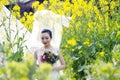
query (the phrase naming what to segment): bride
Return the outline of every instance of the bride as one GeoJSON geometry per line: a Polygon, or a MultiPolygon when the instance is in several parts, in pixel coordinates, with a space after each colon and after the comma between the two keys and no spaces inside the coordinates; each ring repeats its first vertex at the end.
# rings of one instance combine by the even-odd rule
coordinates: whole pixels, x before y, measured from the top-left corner
{"type": "Polygon", "coordinates": [[[42,29],[40,36],[41,34],[40,38],[41,36],[41,41],[43,44],[43,45],[40,49],[36,50],[34,54],[34,58],[39,62],[37,63],[42,63],[40,59],[40,56],[43,55],[45,50],[48,50],[54,53],[54,54],[59,56],[59,60],[55,63],[53,65],[52,70],[50,74],[50,80],[57,80],[60,76],[60,70],[63,70],[65,67],[65,62],[63,57],[59,49],[58,49],[51,44],[52,34],[52,32],[48,29],[44,29],[43,31],[42,29]]]}
{"type": "Polygon", "coordinates": [[[67,17],[66,17],[63,15],[56,14],[49,10],[43,10],[36,12],[34,16],[34,21],[32,33],[30,39],[28,41],[28,45],[27,45],[31,53],[34,53],[34,56],[38,64],[42,63],[40,62],[40,58],[39,56],[43,54],[45,50],[49,50],[53,52],[55,54],[59,56],[59,60],[54,64],[53,63],[53,68],[50,75],[51,75],[51,79],[49,80],[54,80],[59,77],[60,77],[60,74],[61,70],[65,68],[65,62],[62,56],[62,55],[59,50],[59,45],[60,47],[62,36],[62,32],[61,34],[62,28],[63,26],[67,27],[69,26],[69,22],[71,18],[67,17]],[[43,30],[46,29],[48,30],[43,30]],[[40,36],[41,34],[41,38],[40,36]]]}

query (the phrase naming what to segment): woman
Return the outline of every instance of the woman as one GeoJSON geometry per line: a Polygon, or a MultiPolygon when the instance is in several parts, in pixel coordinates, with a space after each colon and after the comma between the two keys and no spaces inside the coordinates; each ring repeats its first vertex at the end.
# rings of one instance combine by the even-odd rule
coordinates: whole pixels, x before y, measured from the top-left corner
{"type": "Polygon", "coordinates": [[[60,72],[59,71],[65,68],[65,62],[63,57],[60,51],[58,51],[60,50],[54,47],[50,44],[52,37],[52,32],[50,30],[46,29],[44,29],[41,33],[41,40],[44,46],[39,49],[40,50],[35,51],[35,52],[34,56],[36,60],[40,63],[41,63],[40,58],[41,54],[42,56],[46,50],[48,50],[54,53],[54,54],[59,56],[59,61],[57,61],[57,62],[53,64],[53,66],[50,76],[50,80],[55,80],[60,77],[60,72]],[[60,61],[60,66],[59,64],[60,61]]]}

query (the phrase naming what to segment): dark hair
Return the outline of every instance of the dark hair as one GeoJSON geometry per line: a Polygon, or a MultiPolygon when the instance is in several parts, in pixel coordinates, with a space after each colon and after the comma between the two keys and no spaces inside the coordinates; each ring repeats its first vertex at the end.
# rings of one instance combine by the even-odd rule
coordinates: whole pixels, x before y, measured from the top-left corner
{"type": "Polygon", "coordinates": [[[44,31],[43,29],[41,33],[48,33],[51,39],[52,37],[52,32],[48,29],[44,29],[44,31]]]}

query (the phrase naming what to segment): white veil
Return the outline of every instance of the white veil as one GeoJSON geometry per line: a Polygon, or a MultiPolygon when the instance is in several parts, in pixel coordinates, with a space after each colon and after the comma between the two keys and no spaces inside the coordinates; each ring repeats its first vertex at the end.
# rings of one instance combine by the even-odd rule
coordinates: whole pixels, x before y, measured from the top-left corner
{"type": "MultiPolygon", "coordinates": [[[[5,37],[7,37],[5,29],[5,27],[7,31],[10,31],[10,33],[8,34],[10,37],[11,42],[14,43],[18,40],[17,39],[16,37],[15,39],[16,33],[18,38],[23,36],[24,35],[25,35],[24,40],[27,41],[31,35],[30,33],[18,19],[17,21],[17,18],[11,14],[11,12],[4,6],[0,6],[1,10],[0,8],[0,26],[1,24],[0,29],[0,43],[6,42],[7,40],[7,38],[5,37]]],[[[17,46],[14,46],[13,49],[14,52],[18,51],[17,50],[17,46]]],[[[22,44],[24,45],[22,46],[27,46],[27,42],[26,42],[22,44]]],[[[25,47],[24,50],[24,52],[27,52],[28,51],[25,47]]]]}
{"type": "Polygon", "coordinates": [[[52,35],[53,37],[51,43],[52,45],[58,48],[59,48],[61,41],[62,35],[61,31],[62,33],[62,26],[66,26],[67,27],[69,26],[69,22],[70,18],[67,18],[67,17],[56,14],[51,11],[47,10],[42,10],[37,12],[36,12],[34,16],[34,21],[33,28],[30,40],[30,44],[29,47],[32,52],[34,52],[36,49],[41,47],[42,45],[40,38],[40,32],[44,29],[48,29],[52,31],[52,35]]]}

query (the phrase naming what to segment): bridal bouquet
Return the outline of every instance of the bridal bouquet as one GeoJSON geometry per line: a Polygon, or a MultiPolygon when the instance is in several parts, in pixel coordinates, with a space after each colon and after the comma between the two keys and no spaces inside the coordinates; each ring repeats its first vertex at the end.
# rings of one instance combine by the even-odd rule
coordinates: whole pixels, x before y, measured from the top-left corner
{"type": "Polygon", "coordinates": [[[42,63],[43,62],[46,62],[52,64],[56,63],[56,62],[59,58],[59,57],[50,51],[48,51],[46,50],[43,55],[42,55],[40,59],[42,63]]]}

